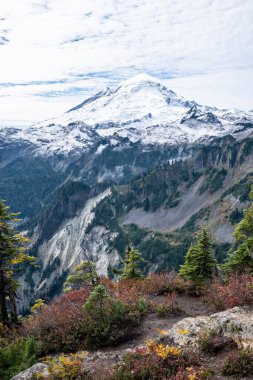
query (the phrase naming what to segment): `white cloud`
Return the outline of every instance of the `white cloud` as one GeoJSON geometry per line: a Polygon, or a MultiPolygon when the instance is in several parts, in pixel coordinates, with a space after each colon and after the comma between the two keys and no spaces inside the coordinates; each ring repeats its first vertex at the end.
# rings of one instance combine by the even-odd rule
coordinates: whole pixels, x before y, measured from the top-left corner
{"type": "Polygon", "coordinates": [[[164,81],[168,87],[173,88],[175,92],[180,94],[183,93],[186,98],[190,100],[194,100],[201,104],[205,104],[221,108],[236,108],[246,110],[253,110],[253,95],[252,91],[253,85],[253,68],[251,69],[247,69],[213,73],[199,75],[195,75],[184,78],[176,78],[164,81]]]}
{"type": "Polygon", "coordinates": [[[213,0],[176,0],[162,0],[156,1],[142,0],[9,0],[0,0],[0,119],[40,120],[55,115],[81,100],[87,95],[108,84],[115,85],[121,80],[139,72],[145,72],[161,78],[177,77],[168,83],[185,96],[198,99],[206,99],[224,106],[232,105],[246,109],[253,101],[251,93],[252,83],[246,77],[246,73],[252,73],[253,65],[253,0],[231,0],[227,1],[213,0]],[[219,93],[214,96],[217,88],[219,93]]]}

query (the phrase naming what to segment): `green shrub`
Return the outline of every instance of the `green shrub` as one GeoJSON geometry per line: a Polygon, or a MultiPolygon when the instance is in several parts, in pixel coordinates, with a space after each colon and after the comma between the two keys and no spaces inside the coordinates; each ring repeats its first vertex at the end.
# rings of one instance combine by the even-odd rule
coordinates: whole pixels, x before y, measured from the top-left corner
{"type": "Polygon", "coordinates": [[[159,317],[163,317],[171,313],[171,310],[169,306],[165,304],[159,304],[161,305],[157,305],[156,309],[156,313],[157,313],[159,317]]]}
{"type": "Polygon", "coordinates": [[[137,309],[141,315],[146,314],[148,312],[149,308],[149,306],[145,298],[140,298],[137,304],[137,309]]]}
{"type": "Polygon", "coordinates": [[[243,216],[243,212],[242,210],[238,210],[238,208],[235,208],[231,213],[229,217],[229,220],[232,225],[234,225],[240,222],[243,216]]]}
{"type": "Polygon", "coordinates": [[[242,350],[238,352],[229,356],[229,357],[225,362],[222,369],[222,374],[228,376],[232,375],[245,376],[253,376],[253,353],[249,351],[245,350],[242,350]]]}
{"type": "Polygon", "coordinates": [[[222,351],[224,349],[230,347],[236,347],[236,343],[230,338],[220,335],[219,335],[212,331],[206,333],[201,336],[200,337],[198,341],[199,347],[201,351],[207,354],[215,354],[222,351]]]}
{"type": "Polygon", "coordinates": [[[110,296],[107,291],[104,285],[98,285],[93,290],[84,306],[84,330],[86,338],[86,342],[87,346],[92,348],[103,345],[116,343],[121,338],[123,338],[126,333],[127,328],[131,326],[131,321],[128,317],[127,309],[126,305],[117,299],[110,296]]]}
{"type": "Polygon", "coordinates": [[[161,303],[153,301],[151,304],[152,309],[159,315],[157,316],[163,317],[167,316],[169,314],[177,314],[181,312],[178,305],[176,293],[174,292],[172,293],[167,295],[166,299],[161,303]]]}
{"type": "Polygon", "coordinates": [[[11,344],[4,348],[0,348],[0,379],[5,380],[9,379],[18,373],[30,367],[35,363],[39,353],[39,347],[37,343],[33,338],[25,339],[21,339],[11,344]]]}

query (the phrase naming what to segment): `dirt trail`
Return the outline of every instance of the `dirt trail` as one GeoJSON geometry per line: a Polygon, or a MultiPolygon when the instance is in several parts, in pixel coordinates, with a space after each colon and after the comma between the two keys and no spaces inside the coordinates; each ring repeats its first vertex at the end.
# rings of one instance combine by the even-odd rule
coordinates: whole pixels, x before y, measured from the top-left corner
{"type": "MultiPolygon", "coordinates": [[[[176,323],[185,318],[190,317],[195,317],[201,315],[211,315],[214,311],[204,303],[201,299],[193,297],[189,297],[184,295],[179,295],[177,298],[178,304],[180,311],[178,314],[171,314],[165,317],[160,317],[155,313],[150,314],[146,316],[138,327],[136,331],[136,335],[132,336],[129,340],[125,341],[114,348],[106,349],[103,351],[119,351],[124,350],[138,346],[145,345],[145,341],[149,339],[158,339],[160,336],[158,329],[163,330],[168,330],[176,323]]],[[[156,296],[155,298],[156,302],[161,302],[161,303],[165,300],[166,296],[156,296]]]]}
{"type": "MultiPolygon", "coordinates": [[[[202,315],[209,315],[215,312],[215,310],[211,308],[198,298],[182,295],[178,295],[177,300],[181,312],[177,314],[171,314],[166,317],[159,317],[155,312],[144,317],[140,325],[136,330],[136,335],[132,335],[130,339],[119,344],[113,348],[105,348],[95,352],[85,364],[85,368],[91,371],[91,372],[99,370],[100,380],[104,379],[102,375],[105,370],[117,363],[127,350],[140,346],[145,345],[145,341],[149,339],[157,339],[161,338],[158,329],[165,330],[171,329],[174,324],[187,317],[196,317],[202,315]]],[[[219,371],[228,355],[231,352],[228,346],[226,350],[218,355],[210,355],[200,354],[200,359],[204,367],[215,371],[212,378],[214,380],[231,380],[231,377],[219,375],[219,371]]],[[[155,300],[162,303],[165,299],[165,296],[156,296],[155,300]]],[[[249,378],[236,377],[236,380],[249,380],[249,378]]]]}

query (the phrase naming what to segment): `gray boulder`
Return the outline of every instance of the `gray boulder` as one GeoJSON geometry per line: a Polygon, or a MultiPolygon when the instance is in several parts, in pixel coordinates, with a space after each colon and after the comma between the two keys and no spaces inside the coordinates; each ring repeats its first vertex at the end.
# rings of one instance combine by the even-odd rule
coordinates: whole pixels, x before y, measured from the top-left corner
{"type": "Polygon", "coordinates": [[[31,380],[33,375],[37,373],[38,375],[38,373],[42,374],[45,379],[49,378],[48,366],[46,364],[40,363],[36,363],[38,364],[35,364],[31,367],[26,370],[25,370],[13,377],[12,378],[11,380],[31,380]]]}
{"type": "Polygon", "coordinates": [[[193,318],[185,318],[174,325],[167,335],[168,337],[173,339],[176,344],[180,346],[197,346],[199,338],[204,334],[213,333],[219,335],[223,335],[234,340],[237,344],[239,348],[253,348],[253,312],[239,307],[234,307],[234,308],[207,316],[200,316],[193,318]]]}

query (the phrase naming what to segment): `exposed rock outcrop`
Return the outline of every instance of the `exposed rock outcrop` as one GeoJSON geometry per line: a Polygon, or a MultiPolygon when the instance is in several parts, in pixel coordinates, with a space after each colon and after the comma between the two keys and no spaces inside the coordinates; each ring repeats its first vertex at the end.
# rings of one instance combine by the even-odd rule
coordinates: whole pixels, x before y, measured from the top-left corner
{"type": "Polygon", "coordinates": [[[195,318],[186,318],[176,323],[168,333],[168,337],[173,339],[174,343],[183,346],[188,345],[193,346],[197,346],[200,337],[204,334],[213,333],[219,335],[223,335],[232,339],[236,342],[239,348],[253,348],[253,312],[239,307],[234,307],[234,308],[221,312],[216,313],[209,316],[199,316],[195,318]]]}
{"type": "MultiPolygon", "coordinates": [[[[198,347],[200,337],[206,334],[212,333],[230,338],[235,341],[239,348],[248,348],[253,349],[253,314],[251,310],[235,307],[231,309],[206,316],[201,316],[185,318],[174,324],[167,334],[162,337],[163,340],[168,338],[173,340],[176,345],[198,347]]],[[[147,347],[142,344],[131,348],[127,348],[110,351],[98,351],[91,353],[86,353],[82,359],[82,371],[87,372],[91,374],[99,368],[103,370],[115,364],[127,353],[132,351],[133,349],[147,347]]],[[[46,380],[49,375],[48,368],[46,364],[39,363],[15,376],[10,380],[31,380],[34,373],[42,373],[46,380]]]]}
{"type": "Polygon", "coordinates": [[[36,374],[40,373],[46,379],[48,376],[49,378],[49,373],[47,369],[48,366],[45,364],[41,363],[37,363],[33,365],[33,366],[22,372],[13,377],[11,380],[31,380],[34,374],[36,374]]]}

